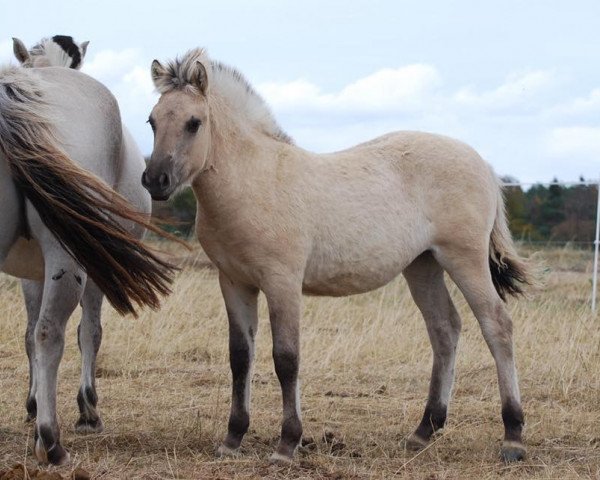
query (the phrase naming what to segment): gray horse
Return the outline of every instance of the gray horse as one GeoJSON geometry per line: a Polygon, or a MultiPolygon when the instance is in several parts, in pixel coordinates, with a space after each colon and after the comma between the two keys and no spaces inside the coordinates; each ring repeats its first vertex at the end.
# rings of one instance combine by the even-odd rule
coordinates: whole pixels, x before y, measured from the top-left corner
{"type": "MultiPolygon", "coordinates": [[[[173,267],[145,247],[138,238],[143,228],[157,229],[149,223],[147,215],[136,211],[127,200],[140,205],[139,175],[141,165],[127,162],[127,139],[123,134],[117,102],[104,86],[82,73],[66,68],[31,68],[4,67],[0,69],[0,251],[0,270],[28,281],[25,286],[29,318],[27,349],[31,362],[32,401],[36,406],[35,455],[41,463],[63,464],[70,457],[61,444],[56,412],[56,393],[57,371],[62,356],[66,322],[80,301],[84,306],[84,318],[80,330],[81,345],[97,345],[99,332],[89,328],[98,323],[90,318],[99,315],[102,292],[120,313],[135,313],[135,305],[159,308],[159,295],[168,294],[173,267]]],[[[93,384],[93,377],[84,381],[83,402],[94,403],[95,391],[85,388],[93,384]]],[[[92,353],[81,348],[84,356],[92,353]]]]}
{"type": "MultiPolygon", "coordinates": [[[[102,338],[101,309],[103,295],[92,280],[87,281],[82,300],[82,316],[78,332],[78,344],[81,352],[82,362],[80,385],[77,397],[80,416],[75,425],[75,431],[79,433],[100,433],[103,429],[103,423],[97,410],[98,398],[95,385],[96,359],[102,338]]],[[[13,48],[15,56],[23,67],[65,67],[79,70],[82,66],[89,42],[78,43],[70,36],[56,35],[41,40],[29,50],[21,40],[13,37],[13,48]]],[[[138,181],[146,165],[143,156],[127,129],[123,126],[123,141],[122,170],[119,177],[120,188],[118,188],[135,207],[138,211],[150,214],[151,210],[151,197],[138,181]]],[[[37,408],[35,397],[36,388],[33,357],[34,345],[33,335],[38,316],[43,290],[43,281],[31,279],[23,279],[22,284],[28,318],[28,327],[26,333],[26,345],[30,366],[29,392],[26,403],[27,421],[35,420],[37,408]]],[[[131,233],[137,238],[142,238],[144,230],[139,224],[132,224],[131,233]]]]}

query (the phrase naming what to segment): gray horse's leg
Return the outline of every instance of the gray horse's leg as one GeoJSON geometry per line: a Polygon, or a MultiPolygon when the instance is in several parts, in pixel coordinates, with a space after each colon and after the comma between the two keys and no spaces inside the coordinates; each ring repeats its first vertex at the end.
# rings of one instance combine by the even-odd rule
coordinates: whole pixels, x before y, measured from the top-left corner
{"type": "Polygon", "coordinates": [[[505,429],[505,434],[501,453],[504,460],[508,462],[524,459],[526,451],[522,441],[522,432],[524,421],[513,348],[513,329],[511,317],[493,285],[489,265],[487,244],[479,249],[466,250],[464,246],[452,250],[448,249],[436,253],[436,258],[448,272],[463,294],[479,323],[485,340],[492,354],[496,364],[502,408],[502,417],[505,429]]]}
{"type": "Polygon", "coordinates": [[[433,433],[444,426],[454,378],[454,371],[456,351],[461,329],[461,321],[448,292],[444,280],[444,271],[430,252],[426,252],[413,261],[403,272],[409,286],[413,298],[422,314],[425,321],[433,352],[433,364],[428,399],[422,419],[416,431],[409,437],[406,445],[410,448],[421,448],[427,445],[433,433]]]}
{"type": "Polygon", "coordinates": [[[220,274],[219,280],[227,312],[229,324],[229,341],[230,363],[232,375],[232,397],[227,436],[216,452],[218,456],[232,455],[236,453],[249,426],[250,416],[250,394],[254,355],[254,341],[258,323],[257,308],[258,289],[237,284],[222,274],[220,274]]]}
{"type": "Polygon", "coordinates": [[[281,386],[283,406],[283,415],[280,440],[276,451],[271,455],[270,460],[277,463],[285,463],[290,462],[301,439],[302,431],[298,374],[300,357],[299,329],[302,301],[301,284],[290,283],[285,277],[278,277],[264,290],[268,303],[273,343],[273,356],[276,374],[281,386]]]}
{"type": "Polygon", "coordinates": [[[56,394],[57,372],[64,348],[64,338],[66,323],[80,300],[86,279],[86,275],[77,262],[60,247],[54,238],[47,234],[39,239],[44,254],[45,264],[45,277],[43,298],[38,321],[34,332],[37,412],[35,442],[35,455],[40,463],[63,464],[69,461],[69,453],[60,445],[60,432],[57,419],[56,406],[56,394]]]}
{"type": "Polygon", "coordinates": [[[96,358],[102,340],[101,309],[104,296],[93,281],[88,280],[82,298],[82,316],[78,331],[78,343],[81,354],[82,364],[80,387],[77,398],[80,416],[75,425],[75,431],[82,434],[103,432],[103,424],[96,409],[98,399],[95,386],[96,364],[96,358]]]}
{"type": "Polygon", "coordinates": [[[29,364],[29,390],[26,402],[27,415],[26,420],[27,422],[35,420],[37,414],[36,389],[37,384],[35,366],[35,329],[39,316],[43,294],[44,283],[40,281],[26,280],[22,280],[22,287],[25,303],[27,315],[27,326],[25,340],[26,348],[29,364]]]}

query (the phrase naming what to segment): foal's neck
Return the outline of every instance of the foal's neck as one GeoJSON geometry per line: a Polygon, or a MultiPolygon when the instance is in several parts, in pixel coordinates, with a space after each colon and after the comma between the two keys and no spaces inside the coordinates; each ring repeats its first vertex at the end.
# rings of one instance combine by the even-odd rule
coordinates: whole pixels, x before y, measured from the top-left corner
{"type": "Polygon", "coordinates": [[[255,132],[247,128],[236,128],[235,124],[230,124],[224,129],[216,122],[211,124],[212,131],[211,140],[211,146],[207,163],[211,167],[196,176],[192,183],[193,188],[198,204],[198,208],[208,215],[217,217],[252,200],[257,189],[264,189],[265,184],[276,169],[278,152],[294,146],[279,141],[264,134],[255,132]]]}

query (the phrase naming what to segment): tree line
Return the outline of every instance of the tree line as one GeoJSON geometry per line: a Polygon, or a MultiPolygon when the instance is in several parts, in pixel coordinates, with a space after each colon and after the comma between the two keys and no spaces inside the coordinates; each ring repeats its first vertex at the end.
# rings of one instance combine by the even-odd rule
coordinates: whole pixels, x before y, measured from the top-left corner
{"type": "MultiPolygon", "coordinates": [[[[515,239],[526,241],[547,241],[592,243],[595,237],[598,185],[578,185],[566,186],[555,184],[547,186],[539,184],[531,186],[527,191],[520,187],[504,187],[505,201],[511,231],[515,239]]],[[[502,177],[504,183],[518,183],[513,177],[502,177]]],[[[586,182],[582,176],[579,181],[586,182]]],[[[558,183],[555,178],[551,183],[558,183]]]]}
{"type": "MultiPolygon", "coordinates": [[[[596,210],[598,190],[596,185],[578,185],[566,186],[555,184],[547,186],[539,184],[526,189],[519,187],[505,187],[504,192],[507,214],[511,231],[515,239],[527,242],[573,242],[585,244],[593,242],[595,233],[596,210]]],[[[192,235],[195,218],[196,204],[192,191],[188,188],[167,202],[155,202],[153,210],[155,216],[167,222],[166,228],[172,232],[185,236],[192,235]]],[[[502,177],[504,183],[519,183],[514,177],[502,177]]],[[[558,183],[555,178],[551,183],[558,183]]]]}

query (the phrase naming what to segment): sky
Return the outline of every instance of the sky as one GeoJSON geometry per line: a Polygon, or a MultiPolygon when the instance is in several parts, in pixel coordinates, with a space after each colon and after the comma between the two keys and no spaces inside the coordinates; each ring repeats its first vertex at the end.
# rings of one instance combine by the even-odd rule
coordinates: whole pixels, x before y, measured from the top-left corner
{"type": "Polygon", "coordinates": [[[90,40],[83,70],[108,85],[120,102],[123,119],[146,155],[152,151],[152,133],[145,122],[157,98],[148,71],[152,59],[167,60],[197,46],[207,47],[211,57],[238,68],[268,102],[282,127],[303,147],[318,152],[337,151],[394,130],[421,130],[453,136],[473,146],[502,175],[509,175],[523,182],[559,180],[598,179],[600,172],[600,0],[509,0],[497,1],[451,0],[289,1],[261,0],[252,2],[235,0],[204,1],[72,0],[45,2],[22,0],[18,2],[3,1],[0,16],[0,63],[13,62],[11,37],[18,37],[30,46],[43,37],[59,34],[71,35],[78,41],[90,40]]]}

